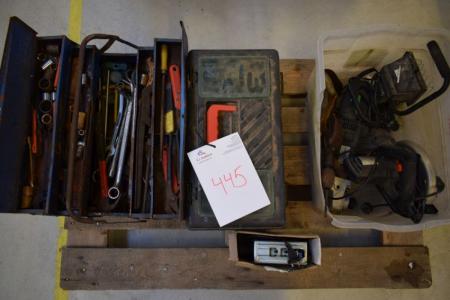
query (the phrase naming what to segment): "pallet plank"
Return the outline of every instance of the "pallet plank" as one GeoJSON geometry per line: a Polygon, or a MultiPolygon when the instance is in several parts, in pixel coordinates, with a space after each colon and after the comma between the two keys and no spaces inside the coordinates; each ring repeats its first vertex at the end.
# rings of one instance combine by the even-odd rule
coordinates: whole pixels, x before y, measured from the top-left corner
{"type": "Polygon", "coordinates": [[[307,132],[307,122],[305,108],[303,107],[282,107],[282,129],[283,133],[303,133],[307,132]]]}
{"type": "Polygon", "coordinates": [[[107,247],[108,238],[106,230],[102,230],[80,229],[68,230],[68,234],[67,247],[97,247],[101,248],[103,247],[107,247]]]}
{"type": "Polygon", "coordinates": [[[269,272],[263,269],[257,270],[236,266],[233,262],[228,261],[228,249],[189,249],[185,248],[173,249],[101,249],[65,248],[62,253],[61,288],[72,290],[148,289],[171,289],[204,288],[229,289],[276,289],[321,288],[428,288],[431,284],[431,273],[427,247],[413,246],[412,247],[348,248],[324,248],[322,254],[322,266],[289,273],[269,272]]]}
{"type": "Polygon", "coordinates": [[[310,163],[308,159],[308,148],[305,146],[284,146],[284,172],[285,180],[286,184],[293,185],[310,185],[309,171],[308,173],[310,163]]]}
{"type": "Polygon", "coordinates": [[[306,94],[308,81],[314,67],[315,63],[313,59],[280,59],[280,72],[282,73],[283,87],[283,94],[288,95],[297,95],[306,94]]]}
{"type": "Polygon", "coordinates": [[[382,235],[382,241],[383,245],[401,246],[406,245],[422,245],[424,244],[423,239],[423,232],[421,231],[418,231],[414,232],[383,232],[382,235]]]}
{"type": "Polygon", "coordinates": [[[305,105],[305,100],[306,100],[305,96],[295,96],[283,95],[281,99],[281,106],[284,107],[304,107],[305,105]]]}

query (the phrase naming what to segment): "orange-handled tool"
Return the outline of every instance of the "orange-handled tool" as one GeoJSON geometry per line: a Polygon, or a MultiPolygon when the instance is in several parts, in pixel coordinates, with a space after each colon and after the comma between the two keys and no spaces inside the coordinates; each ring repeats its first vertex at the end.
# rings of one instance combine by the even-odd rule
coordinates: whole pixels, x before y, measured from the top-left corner
{"type": "Polygon", "coordinates": [[[36,109],[33,109],[32,112],[32,139],[31,144],[32,154],[36,155],[38,154],[40,149],[39,146],[39,141],[38,122],[38,118],[36,109]]]}
{"type": "Polygon", "coordinates": [[[105,160],[100,160],[99,163],[99,169],[100,189],[101,199],[106,199],[108,198],[108,194],[109,186],[107,172],[107,165],[105,160]]]}
{"type": "Polygon", "coordinates": [[[169,75],[171,83],[172,89],[172,93],[174,105],[176,109],[176,110],[180,111],[181,109],[181,81],[180,70],[178,66],[179,65],[171,65],[169,68],[169,75]]]}

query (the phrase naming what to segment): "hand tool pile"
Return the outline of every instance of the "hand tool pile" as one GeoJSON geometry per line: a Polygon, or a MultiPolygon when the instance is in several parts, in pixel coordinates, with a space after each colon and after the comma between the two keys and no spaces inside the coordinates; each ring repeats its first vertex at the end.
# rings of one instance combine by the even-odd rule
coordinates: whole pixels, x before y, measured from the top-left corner
{"type": "MultiPolygon", "coordinates": [[[[15,30],[24,29],[36,43],[29,58],[34,65],[23,64],[25,76],[22,85],[31,85],[22,95],[25,105],[15,106],[13,99],[17,92],[5,94],[7,107],[16,115],[29,115],[24,123],[18,126],[13,122],[1,122],[2,128],[13,130],[18,135],[13,144],[3,152],[7,153],[19,148],[23,152],[23,156],[3,165],[4,170],[25,166],[23,171],[17,170],[11,180],[19,187],[17,191],[9,189],[8,199],[16,199],[5,204],[3,209],[12,211],[20,209],[46,214],[69,215],[81,221],[92,222],[92,218],[105,214],[126,215],[134,218],[151,217],[156,214],[175,216],[179,214],[182,171],[180,144],[183,145],[181,121],[185,118],[181,115],[182,57],[181,40],[168,40],[154,48],[139,47],[114,35],[96,34],[87,36],[79,46],[64,37],[36,38],[34,32],[19,20],[14,19],[11,26],[15,30]],[[112,53],[106,52],[116,41],[134,49],[136,53],[112,53]],[[90,44],[95,40],[106,41],[101,48],[90,44]]],[[[11,72],[7,76],[14,77],[17,73],[11,72]]]]}
{"type": "Polygon", "coordinates": [[[43,209],[49,193],[46,181],[49,176],[49,167],[51,163],[52,155],[52,134],[54,130],[53,121],[53,115],[56,108],[56,95],[59,78],[59,45],[55,44],[43,44],[38,46],[40,51],[37,55],[36,60],[37,68],[36,76],[38,76],[36,97],[32,99],[30,122],[31,126],[26,142],[27,146],[27,184],[24,185],[22,191],[22,198],[20,207],[23,209],[43,209]]]}
{"type": "Polygon", "coordinates": [[[143,158],[151,151],[153,134],[151,128],[151,117],[154,68],[152,58],[152,52],[142,50],[138,47],[115,36],[97,34],[86,37],[80,46],[78,78],[76,84],[76,94],[72,111],[72,120],[69,153],[69,162],[66,199],[67,211],[73,216],[83,216],[110,212],[126,214],[130,216],[134,213],[148,212],[148,189],[150,180],[151,160],[143,158]],[[138,55],[105,53],[115,40],[138,50],[138,55]],[[93,39],[105,39],[109,40],[101,50],[86,45],[93,39]]]}
{"type": "MultiPolygon", "coordinates": [[[[114,208],[117,204],[123,192],[121,193],[125,163],[128,147],[131,147],[132,141],[130,136],[134,135],[136,116],[137,111],[135,98],[137,93],[136,80],[136,76],[131,70],[126,68],[123,72],[112,70],[113,74],[113,83],[116,86],[111,86],[111,71],[108,67],[106,82],[106,86],[101,86],[106,93],[103,104],[99,111],[101,113],[103,107],[105,112],[104,126],[97,126],[96,130],[100,133],[97,135],[96,144],[99,149],[97,154],[99,163],[98,167],[101,196],[105,199],[109,198],[111,207],[114,208]],[[109,91],[113,87],[114,95],[113,112],[112,116],[114,121],[112,134],[108,140],[108,121],[110,117],[109,110],[110,102],[109,91]],[[108,177],[112,182],[111,186],[108,177]],[[103,147],[107,144],[107,148],[103,147]]],[[[130,169],[129,177],[133,175],[133,151],[129,151],[130,169]]],[[[127,194],[128,199],[132,199],[132,194],[127,194]]]]}
{"type": "Polygon", "coordinates": [[[438,45],[434,40],[427,44],[431,56],[443,79],[442,87],[426,96],[427,87],[417,62],[412,52],[407,52],[399,59],[382,67],[379,71],[373,68],[364,71],[356,76],[349,78],[347,84],[343,85],[336,74],[331,70],[326,70],[326,92],[322,107],[321,123],[322,157],[322,184],[328,207],[333,213],[378,214],[385,215],[393,212],[411,220],[415,223],[419,223],[425,214],[435,214],[439,211],[432,203],[432,198],[444,190],[444,183],[436,174],[423,148],[409,140],[396,141],[391,133],[399,130],[402,121],[399,117],[412,113],[442,95],[449,86],[450,78],[450,69],[438,45]]]}

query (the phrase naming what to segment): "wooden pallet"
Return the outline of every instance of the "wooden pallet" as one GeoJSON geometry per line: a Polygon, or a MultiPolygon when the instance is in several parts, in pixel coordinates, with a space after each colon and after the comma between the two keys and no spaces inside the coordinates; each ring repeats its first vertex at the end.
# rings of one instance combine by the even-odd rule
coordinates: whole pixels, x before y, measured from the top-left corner
{"type": "MultiPolygon", "coordinates": [[[[187,230],[185,222],[170,220],[150,220],[146,222],[130,223],[125,218],[109,217],[106,220],[115,224],[86,224],[67,219],[65,226],[68,231],[68,245],[62,251],[61,288],[72,290],[147,289],[185,289],[198,288],[245,289],[323,288],[428,288],[432,283],[428,249],[423,245],[422,232],[406,233],[401,234],[384,232],[379,235],[379,247],[326,247],[322,249],[322,266],[289,273],[270,272],[239,267],[228,259],[228,248],[108,248],[108,235],[117,230],[130,230],[135,229],[158,230],[162,228],[181,229],[187,230]]],[[[314,60],[281,60],[281,70],[283,77],[282,120],[283,129],[285,178],[288,204],[286,210],[287,223],[285,228],[271,231],[283,233],[308,233],[317,234],[323,238],[331,236],[335,238],[358,236],[361,231],[334,228],[324,214],[314,210],[310,202],[308,149],[307,144],[307,117],[304,106],[306,93],[306,85],[314,64],[314,60]]]]}

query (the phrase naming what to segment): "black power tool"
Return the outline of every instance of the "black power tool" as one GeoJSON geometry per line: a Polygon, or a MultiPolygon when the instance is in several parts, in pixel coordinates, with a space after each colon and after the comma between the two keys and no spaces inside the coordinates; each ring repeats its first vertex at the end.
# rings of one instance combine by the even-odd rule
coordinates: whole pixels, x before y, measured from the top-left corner
{"type": "Polygon", "coordinates": [[[328,206],[335,207],[333,201],[345,199],[350,207],[354,206],[355,195],[359,194],[371,184],[385,203],[374,204],[367,202],[358,205],[364,213],[371,213],[377,206],[389,206],[393,212],[410,219],[416,223],[420,222],[425,213],[438,213],[434,206],[426,204],[426,199],[444,190],[444,182],[435,176],[426,154],[411,143],[397,143],[389,133],[400,128],[395,117],[410,114],[439,97],[446,91],[450,83],[450,69],[438,45],[434,40],[426,45],[443,80],[442,87],[418,102],[427,90],[426,85],[414,56],[411,52],[407,52],[399,59],[383,67],[378,71],[372,68],[362,72],[358,75],[349,79],[347,85],[343,87],[336,75],[330,70],[325,71],[333,85],[332,92],[339,92],[332,111],[328,102],[326,123],[322,135],[322,143],[324,151],[322,164],[325,168],[322,172],[323,188],[329,191],[328,206]],[[402,111],[397,108],[406,104],[407,108],[402,111]]]}

